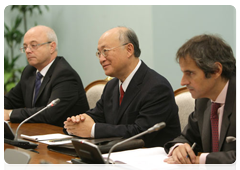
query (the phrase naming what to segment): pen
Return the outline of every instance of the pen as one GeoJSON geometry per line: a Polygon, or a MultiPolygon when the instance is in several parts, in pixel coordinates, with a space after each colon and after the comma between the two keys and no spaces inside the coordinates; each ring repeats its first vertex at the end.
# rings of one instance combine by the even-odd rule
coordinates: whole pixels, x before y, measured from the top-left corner
{"type": "Polygon", "coordinates": [[[74,138],[64,138],[60,139],[56,139],[50,140],[47,142],[60,142],[61,141],[72,140],[74,138]]]}
{"type": "MultiPolygon", "coordinates": [[[[196,145],[196,143],[195,141],[191,147],[192,151],[195,147],[196,145]]],[[[187,154],[186,158],[189,158],[189,154],[187,154]]]]}

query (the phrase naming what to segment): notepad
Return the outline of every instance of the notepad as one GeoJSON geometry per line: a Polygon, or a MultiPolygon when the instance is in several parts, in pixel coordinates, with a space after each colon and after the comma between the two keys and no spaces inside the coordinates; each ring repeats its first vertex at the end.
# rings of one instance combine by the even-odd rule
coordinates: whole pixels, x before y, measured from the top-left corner
{"type": "MultiPolygon", "coordinates": [[[[153,147],[151,148],[143,148],[130,150],[118,152],[111,153],[110,158],[111,161],[115,162],[115,164],[127,164],[134,168],[135,169],[144,170],[149,169],[170,169],[178,169],[180,168],[174,165],[170,165],[163,161],[167,158],[167,155],[163,147],[153,147]]],[[[102,154],[102,155],[105,160],[108,156],[108,153],[106,154],[102,154]]]]}
{"type": "Polygon", "coordinates": [[[73,137],[68,135],[57,133],[53,134],[39,135],[32,136],[28,136],[28,135],[21,134],[21,138],[22,138],[34,141],[40,141],[38,142],[45,141],[52,141],[50,142],[58,141],[62,140],[69,139],[69,140],[73,138],[73,137]]]}

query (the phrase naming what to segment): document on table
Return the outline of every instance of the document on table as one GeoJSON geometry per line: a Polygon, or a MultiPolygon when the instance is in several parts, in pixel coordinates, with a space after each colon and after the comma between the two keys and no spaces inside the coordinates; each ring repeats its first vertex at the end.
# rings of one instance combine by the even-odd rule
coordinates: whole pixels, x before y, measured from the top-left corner
{"type": "Polygon", "coordinates": [[[68,135],[57,133],[53,134],[40,135],[30,136],[22,134],[21,135],[22,138],[30,140],[37,141],[42,143],[51,144],[59,144],[59,143],[63,144],[67,143],[71,143],[71,139],[73,139],[73,137],[68,135]]]}
{"type": "MultiPolygon", "coordinates": [[[[149,169],[147,170],[159,168],[164,169],[165,165],[168,169],[174,168],[176,166],[172,165],[171,168],[170,168],[168,164],[164,162],[164,159],[167,158],[167,154],[165,152],[163,147],[155,147],[151,148],[143,148],[137,149],[111,153],[110,158],[110,159],[116,163],[118,163],[118,162],[127,164],[135,168],[140,169],[145,169],[143,170],[149,169]]],[[[108,154],[102,154],[102,155],[105,160],[108,156],[108,154]]]]}

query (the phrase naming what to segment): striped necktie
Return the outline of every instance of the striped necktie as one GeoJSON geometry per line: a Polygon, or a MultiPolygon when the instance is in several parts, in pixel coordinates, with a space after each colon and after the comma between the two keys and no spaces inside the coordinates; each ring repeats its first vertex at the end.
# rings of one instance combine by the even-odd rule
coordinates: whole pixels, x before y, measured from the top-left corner
{"type": "Polygon", "coordinates": [[[119,105],[121,105],[122,100],[124,96],[124,92],[122,87],[122,83],[120,86],[120,96],[119,105]]]}
{"type": "Polygon", "coordinates": [[[36,76],[35,85],[35,90],[34,103],[35,104],[37,96],[38,96],[39,91],[41,84],[41,78],[44,76],[40,74],[42,73],[38,72],[37,72],[36,76]]]}
{"type": "Polygon", "coordinates": [[[218,136],[219,135],[218,130],[218,116],[217,112],[219,107],[220,107],[220,103],[212,103],[211,110],[211,118],[210,116],[211,122],[212,138],[212,152],[218,152],[219,147],[219,143],[218,136]]]}

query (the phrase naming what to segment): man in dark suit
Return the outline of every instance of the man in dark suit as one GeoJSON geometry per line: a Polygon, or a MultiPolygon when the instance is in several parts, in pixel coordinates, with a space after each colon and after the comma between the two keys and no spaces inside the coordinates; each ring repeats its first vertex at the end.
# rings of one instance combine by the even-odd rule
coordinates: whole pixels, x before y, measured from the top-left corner
{"type": "Polygon", "coordinates": [[[59,97],[60,103],[46,110],[29,120],[29,122],[42,123],[47,123],[63,127],[63,123],[67,117],[75,115],[80,112],[83,113],[89,109],[84,89],[80,77],[76,72],[63,57],[57,57],[57,37],[55,33],[51,28],[44,26],[37,26],[32,28],[25,34],[22,52],[25,52],[29,65],[25,67],[24,71],[22,73],[19,83],[4,96],[4,120],[9,120],[12,122],[21,122],[43,108],[53,100],[59,97]],[[36,78],[39,73],[40,77],[37,82],[36,78]]]}
{"type": "Polygon", "coordinates": [[[187,124],[181,135],[172,141],[166,143],[165,150],[170,157],[164,161],[170,163],[196,163],[219,164],[234,163],[236,159],[236,62],[231,47],[224,42],[221,38],[213,35],[199,35],[186,42],[177,52],[177,59],[179,62],[183,75],[181,82],[181,85],[186,85],[195,101],[195,108],[194,112],[190,114],[187,124]],[[191,146],[195,142],[196,146],[193,150],[191,146]]]}
{"type": "Polygon", "coordinates": [[[166,127],[159,131],[143,136],[143,139],[146,147],[161,146],[166,142],[173,139],[180,134],[180,126],[178,114],[178,109],[176,105],[172,88],[168,81],[163,77],[148,67],[143,61],[139,60],[140,52],[138,40],[136,34],[132,30],[125,27],[116,27],[104,33],[99,40],[96,54],[107,76],[116,77],[107,83],[102,94],[101,98],[97,103],[95,108],[88,111],[84,114],[69,118],[65,122],[65,127],[68,133],[79,136],[84,137],[104,138],[107,137],[122,137],[127,138],[144,131],[153,126],[157,123],[162,122],[166,122],[166,127]]]}

